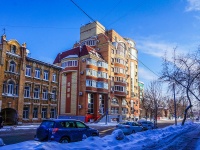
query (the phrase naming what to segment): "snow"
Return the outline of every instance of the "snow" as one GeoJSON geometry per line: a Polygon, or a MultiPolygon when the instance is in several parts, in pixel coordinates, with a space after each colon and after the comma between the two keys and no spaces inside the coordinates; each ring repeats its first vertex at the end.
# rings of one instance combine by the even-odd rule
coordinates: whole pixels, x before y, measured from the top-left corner
{"type": "MultiPolygon", "coordinates": [[[[146,149],[153,149],[151,150],[158,149],[162,150],[171,149],[193,149],[200,150],[200,123],[187,122],[183,127],[181,124],[176,125],[178,126],[172,125],[164,128],[140,132],[126,136],[124,136],[120,129],[116,130],[110,135],[103,137],[89,137],[83,141],[63,144],[51,141],[52,142],[41,142],[32,140],[19,143],[10,145],[0,146],[0,150],[14,150],[18,149],[37,150],[65,149],[72,150],[102,150],[100,149],[109,150],[130,150],[135,149],[139,150],[146,149]],[[117,137],[121,137],[119,141],[117,137]]],[[[27,126],[23,126],[20,128],[16,127],[16,129],[20,129],[37,128],[37,125],[27,126]]],[[[98,124],[98,125],[106,126],[105,122],[104,124],[98,124]]],[[[95,124],[91,124],[90,126],[95,126],[95,124]]],[[[112,125],[115,126],[114,122],[112,125]]],[[[112,124],[108,124],[109,126],[112,124]]],[[[6,128],[9,129],[9,127],[6,128]]]]}

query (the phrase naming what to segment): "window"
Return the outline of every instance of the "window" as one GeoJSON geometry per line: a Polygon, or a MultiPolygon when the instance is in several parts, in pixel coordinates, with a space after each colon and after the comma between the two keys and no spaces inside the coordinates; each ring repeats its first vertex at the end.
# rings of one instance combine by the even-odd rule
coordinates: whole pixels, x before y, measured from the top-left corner
{"type": "Polygon", "coordinates": [[[9,94],[13,95],[14,93],[14,82],[13,81],[9,81],[7,90],[7,94],[9,94]]]}
{"type": "Polygon", "coordinates": [[[119,108],[115,107],[111,107],[111,114],[118,114],[119,110],[119,108]]]}
{"type": "Polygon", "coordinates": [[[47,117],[47,108],[42,108],[42,113],[41,111],[42,117],[42,119],[46,119],[47,117]]]}
{"type": "Polygon", "coordinates": [[[105,104],[105,96],[101,94],[99,96],[99,112],[100,114],[104,114],[105,104]]]}
{"type": "Polygon", "coordinates": [[[54,72],[52,79],[53,82],[56,82],[56,74],[54,72]]]}
{"type": "Polygon", "coordinates": [[[127,102],[124,98],[122,101],[122,105],[126,106],[127,104],[127,102]]]}
{"type": "Polygon", "coordinates": [[[115,91],[125,92],[125,87],[121,86],[115,86],[115,91]]]}
{"type": "Polygon", "coordinates": [[[42,98],[44,99],[42,100],[47,100],[48,98],[48,90],[44,89],[43,90],[43,94],[42,92],[43,96],[42,98]]]}
{"type": "Polygon", "coordinates": [[[48,80],[48,71],[44,71],[44,80],[48,80]]]}
{"type": "Polygon", "coordinates": [[[94,112],[94,94],[90,93],[88,93],[88,114],[93,114],[94,112]]]}
{"type": "Polygon", "coordinates": [[[78,128],[86,128],[85,124],[84,124],[80,122],[76,122],[77,129],[78,128]]]}
{"type": "Polygon", "coordinates": [[[6,82],[3,82],[3,86],[2,93],[6,93],[6,82]]]}
{"type": "Polygon", "coordinates": [[[25,86],[24,92],[24,96],[25,98],[29,98],[30,96],[30,87],[29,86],[25,86]]]}
{"type": "Polygon", "coordinates": [[[34,99],[39,99],[39,88],[34,88],[34,99]]]}
{"type": "Polygon", "coordinates": [[[15,88],[15,95],[18,95],[18,89],[19,91],[18,86],[19,85],[16,85],[15,88]]]}
{"type": "Polygon", "coordinates": [[[52,99],[55,100],[56,100],[56,90],[53,90],[52,93],[52,99]]]}
{"type": "Polygon", "coordinates": [[[50,118],[56,118],[56,109],[55,108],[51,108],[50,114],[50,118]]]}
{"type": "Polygon", "coordinates": [[[61,64],[62,67],[77,67],[78,65],[78,61],[76,60],[69,60],[71,61],[66,61],[61,64]]]}
{"type": "Polygon", "coordinates": [[[33,112],[33,118],[38,118],[38,108],[36,107],[34,107],[33,112]]]}
{"type": "Polygon", "coordinates": [[[31,67],[30,66],[26,66],[26,71],[25,75],[27,76],[31,76],[31,67]]]}
{"type": "Polygon", "coordinates": [[[128,109],[126,108],[122,108],[122,114],[128,114],[128,109]]]}
{"type": "Polygon", "coordinates": [[[96,87],[96,81],[92,80],[86,80],[86,86],[96,87]]]}
{"type": "Polygon", "coordinates": [[[29,117],[29,107],[24,107],[23,112],[23,119],[28,119],[29,117]]]}
{"type": "Polygon", "coordinates": [[[35,78],[38,78],[39,80],[40,76],[40,69],[35,69],[35,78]]]}
{"type": "Polygon", "coordinates": [[[117,99],[115,98],[114,97],[111,101],[111,103],[115,105],[119,105],[119,103],[117,99]]]}
{"type": "Polygon", "coordinates": [[[15,45],[11,45],[11,53],[16,53],[16,46],[15,45]]]}
{"type": "Polygon", "coordinates": [[[13,61],[10,62],[9,71],[11,72],[15,72],[16,65],[17,64],[13,61]]]}

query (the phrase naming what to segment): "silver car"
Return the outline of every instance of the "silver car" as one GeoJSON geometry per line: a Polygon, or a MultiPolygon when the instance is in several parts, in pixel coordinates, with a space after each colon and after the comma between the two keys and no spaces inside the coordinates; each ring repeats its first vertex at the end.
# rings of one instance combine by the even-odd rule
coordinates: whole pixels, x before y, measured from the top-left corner
{"type": "Polygon", "coordinates": [[[122,122],[117,125],[116,124],[116,129],[120,129],[124,132],[123,133],[127,135],[130,134],[143,131],[143,127],[139,124],[136,122],[126,121],[128,122],[122,122]]]}
{"type": "Polygon", "coordinates": [[[153,122],[149,121],[138,121],[138,123],[142,125],[144,129],[144,130],[155,129],[153,122]]]}

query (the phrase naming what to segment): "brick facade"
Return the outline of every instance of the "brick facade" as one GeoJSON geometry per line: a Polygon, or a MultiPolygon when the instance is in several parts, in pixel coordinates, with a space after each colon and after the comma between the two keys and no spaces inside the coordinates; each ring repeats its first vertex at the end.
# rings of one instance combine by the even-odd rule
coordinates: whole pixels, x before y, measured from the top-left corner
{"type": "Polygon", "coordinates": [[[6,35],[1,36],[0,51],[0,105],[0,111],[3,117],[5,124],[16,124],[19,122],[39,122],[43,119],[49,118],[53,118],[57,117],[58,113],[59,92],[59,75],[62,68],[51,64],[50,64],[28,57],[28,51],[25,43],[21,45],[15,40],[6,41],[6,35]]]}

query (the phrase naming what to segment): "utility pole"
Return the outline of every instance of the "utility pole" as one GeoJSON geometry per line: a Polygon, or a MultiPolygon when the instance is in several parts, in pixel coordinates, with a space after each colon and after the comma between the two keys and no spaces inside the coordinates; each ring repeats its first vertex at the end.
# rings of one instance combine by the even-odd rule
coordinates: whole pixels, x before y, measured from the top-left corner
{"type": "Polygon", "coordinates": [[[175,93],[175,83],[173,83],[173,87],[174,95],[174,113],[175,121],[175,125],[177,125],[177,121],[176,110],[176,106],[175,93]]]}

